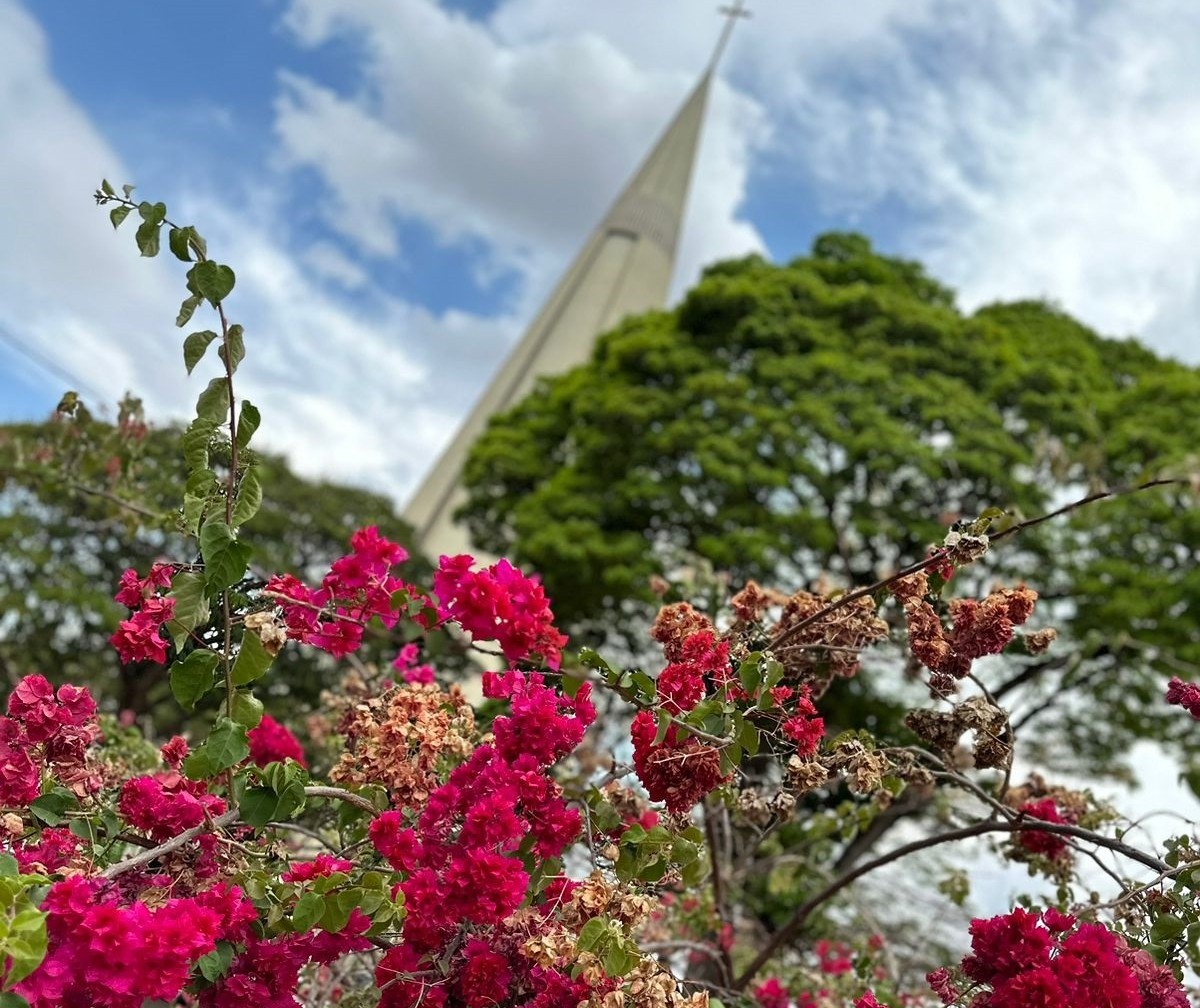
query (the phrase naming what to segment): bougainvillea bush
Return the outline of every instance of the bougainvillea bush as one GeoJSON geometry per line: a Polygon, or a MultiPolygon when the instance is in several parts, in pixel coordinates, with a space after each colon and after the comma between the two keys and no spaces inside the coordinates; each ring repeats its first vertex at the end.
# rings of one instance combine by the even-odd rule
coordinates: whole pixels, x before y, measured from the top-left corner
{"type": "MultiPolygon", "coordinates": [[[[770,1008],[903,1006],[1185,1008],[1184,978],[1200,956],[1200,853],[1185,833],[1158,850],[1136,847],[1121,818],[1086,792],[1014,772],[1015,725],[989,691],[983,659],[1016,648],[1035,655],[1054,645],[1054,629],[1038,625],[1036,585],[998,585],[981,599],[953,595],[954,574],[1038,519],[1006,524],[1000,511],[958,525],[922,561],[868,586],[786,593],[746,583],[714,613],[680,602],[664,606],[647,632],[663,656],[651,671],[616,667],[592,651],[573,652],[536,577],[505,562],[441,556],[429,585],[408,583],[397,572],[407,553],[383,528],[347,529],[347,550],[321,576],[255,567],[253,519],[266,493],[252,443],[262,418],[236,391],[247,338],[226,312],[236,279],[193,228],[170,223],[162,203],[137,202],[105,183],[96,195],[116,226],[135,213],[140,252],[155,255],[162,237],[187,270],[181,328],[201,309],[215,312],[215,329],[193,331],[182,343],[188,373],[219,358],[179,446],[189,474],[179,493],[178,526],[196,548],[126,574],[110,590],[126,611],[109,640],[122,660],[161,663],[190,735],[151,740],[103,712],[105,698],[35,672],[14,683],[0,725],[0,891],[0,1006],[135,1008],[158,1001],[215,1008],[377,1004],[391,1008],[651,1008],[754,1005],[770,1008]],[[987,836],[1002,839],[999,853],[1051,881],[1040,900],[970,923],[959,962],[902,963],[892,942],[839,901],[875,872],[922,850],[987,836]],[[824,823],[852,842],[899,801],[941,802],[936,829],[869,859],[843,859],[763,924],[744,866],[796,825],[824,823]],[[920,684],[928,699],[908,714],[903,739],[860,730],[828,737],[821,700],[832,681],[864,675],[862,655],[889,640],[903,642],[909,667],[888,672],[920,684]],[[264,711],[275,660],[286,648],[316,649],[339,663],[341,680],[305,725],[284,726],[264,711]],[[424,660],[422,644],[444,634],[479,656],[479,701],[424,660]],[[358,657],[364,640],[392,640],[396,659],[383,669],[358,657]],[[1081,884],[1081,867],[1104,854],[1106,893],[1081,884]],[[597,708],[628,715],[599,725],[597,708]]],[[[1178,679],[1163,684],[1163,700],[1200,716],[1200,687],[1178,679]]],[[[1153,492],[1168,479],[1089,495],[1153,492]]]]}

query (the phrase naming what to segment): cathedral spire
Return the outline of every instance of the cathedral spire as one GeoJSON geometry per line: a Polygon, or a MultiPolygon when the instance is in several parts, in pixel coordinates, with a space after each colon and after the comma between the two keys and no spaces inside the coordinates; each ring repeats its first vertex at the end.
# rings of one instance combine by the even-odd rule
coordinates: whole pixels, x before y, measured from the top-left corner
{"type": "Polygon", "coordinates": [[[741,0],[720,10],[727,18],[713,56],[697,84],[584,245],[406,507],[405,516],[415,530],[415,544],[431,557],[472,551],[467,532],[452,519],[464,499],[460,481],[467,453],[492,416],[513,406],[529,392],[538,378],[562,373],[588,359],[597,338],[628,316],[665,306],[712,78],[736,20],[749,16],[741,0]]]}

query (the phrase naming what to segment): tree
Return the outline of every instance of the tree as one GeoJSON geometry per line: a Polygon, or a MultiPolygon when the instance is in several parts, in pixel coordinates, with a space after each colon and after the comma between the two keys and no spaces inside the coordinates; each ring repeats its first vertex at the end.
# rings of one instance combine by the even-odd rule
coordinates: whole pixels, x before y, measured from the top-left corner
{"type": "MultiPolygon", "coordinates": [[[[712,266],[676,310],[633,317],[600,339],[589,362],[539,385],[520,405],[494,419],[469,458],[464,477],[470,495],[462,513],[478,546],[539,570],[567,627],[582,640],[600,644],[652,612],[655,577],[686,583],[685,573],[707,564],[739,586],[752,578],[774,585],[865,583],[922,557],[954,521],[1000,507],[1018,519],[1090,488],[1138,481],[1187,463],[1200,437],[1200,371],[1156,356],[1133,340],[1104,339],[1052,306],[1027,302],[959,312],[951,292],[914,263],[879,255],[858,235],[832,234],[817,239],[811,255],[778,267],[756,256],[712,266]]],[[[1048,725],[1040,737],[1057,741],[1060,759],[1116,771],[1132,737],[1179,736],[1154,706],[1168,662],[1200,663],[1200,627],[1182,611],[1200,612],[1200,527],[1186,487],[1159,496],[1089,509],[1066,527],[1050,526],[963,577],[963,592],[1053,569],[1047,619],[1076,642],[1019,664],[992,687],[1021,691],[1020,701],[1048,725]],[[1099,738],[1085,717],[1042,702],[1075,681],[1095,690],[1115,731],[1099,738]],[[1138,612],[1137,636],[1112,634],[1119,612],[1138,612]]]]}
{"type": "MultiPolygon", "coordinates": [[[[120,197],[106,181],[96,195],[116,226],[136,208],[138,248],[153,256],[165,228],[172,253],[189,264],[182,322],[205,300],[218,316],[220,363],[183,435],[179,554],[121,576],[117,595],[128,611],[110,640],[124,662],[168,657],[172,694],[186,710],[218,701],[165,744],[101,724],[89,690],[28,674],[14,683],[0,718],[0,999],[3,1008],[135,1008],[177,1002],[220,1008],[256,1003],[331,1008],[742,1008],[1108,1005],[1112,1008],[1187,1008],[1184,974],[1200,965],[1200,859],[1191,822],[1158,853],[1139,846],[1141,831],[1088,793],[1039,780],[1013,781],[1013,719],[972,671],[974,660],[1018,646],[1039,602],[1031,587],[997,587],[981,598],[941,599],[979,561],[994,515],[955,530],[927,557],[877,582],[840,593],[777,595],[749,585],[718,606],[720,626],[682,601],[662,608],[650,633],[665,659],[656,677],[614,666],[595,652],[568,653],[541,584],[504,560],[484,567],[469,557],[441,557],[428,590],[398,575],[405,551],[374,526],[353,532],[348,551],[319,573],[252,572],[246,533],[262,507],[261,464],[249,447],[260,417],[235,391],[244,335],[228,316],[234,271],[210,258],[196,230],[168,221],[165,206],[120,197]],[[878,872],[917,853],[984,837],[1005,841],[1001,853],[1052,883],[1010,912],[970,922],[970,954],[929,955],[929,922],[921,921],[917,959],[906,963],[846,894],[878,887],[878,872]],[[831,673],[853,674],[871,649],[895,635],[938,703],[912,710],[905,721],[924,745],[901,745],[865,726],[831,737],[816,702],[831,673]],[[867,861],[802,872],[803,898],[762,906],[759,849],[772,869],[794,870],[797,846],[778,855],[775,839],[796,828],[817,848],[852,845],[876,812],[936,787],[949,801],[937,830],[867,861]],[[263,715],[262,693],[295,645],[351,661],[342,690],[330,692],[325,727],[335,758],[307,768],[296,737],[263,715]],[[484,727],[463,695],[406,647],[394,672],[354,662],[374,625],[428,637],[446,627],[499,648],[506,666],[483,677],[483,693],[501,709],[484,727]],[[596,759],[595,691],[614,697],[632,712],[632,766],[596,759]],[[888,597],[904,612],[899,634],[879,616],[888,597]],[[809,798],[847,793],[840,809],[809,798]]],[[[1088,496],[994,532],[1002,545],[1101,499],[1131,500],[1187,481],[1169,478],[1088,496]]],[[[1174,678],[1160,700],[1200,720],[1200,685],[1174,678]]],[[[139,506],[98,484],[77,484],[128,511],[139,506]]],[[[56,458],[68,486],[81,477],[69,450],[56,458]]]]}
{"type": "MultiPolygon", "coordinates": [[[[48,422],[0,427],[0,638],[0,671],[10,683],[30,673],[44,673],[54,680],[89,684],[122,711],[157,715],[162,731],[178,724],[179,714],[160,665],[151,661],[122,665],[107,641],[125,610],[111,597],[124,569],[146,570],[157,558],[182,555],[186,538],[179,529],[178,487],[188,474],[178,449],[181,428],[148,428],[137,399],[122,400],[115,424],[94,419],[78,399],[69,395],[48,422]]],[[[367,524],[389,527],[405,541],[410,533],[387,496],[327,481],[306,479],[294,473],[281,456],[255,451],[252,460],[267,491],[255,520],[253,570],[316,572],[343,551],[350,532],[367,524]]],[[[280,657],[287,673],[277,679],[271,702],[276,714],[293,714],[317,706],[321,690],[332,684],[333,663],[321,656],[292,650],[280,657]]],[[[384,633],[368,641],[364,659],[390,661],[398,646],[384,633]]],[[[405,569],[418,576],[430,569],[418,556],[405,569]]]]}

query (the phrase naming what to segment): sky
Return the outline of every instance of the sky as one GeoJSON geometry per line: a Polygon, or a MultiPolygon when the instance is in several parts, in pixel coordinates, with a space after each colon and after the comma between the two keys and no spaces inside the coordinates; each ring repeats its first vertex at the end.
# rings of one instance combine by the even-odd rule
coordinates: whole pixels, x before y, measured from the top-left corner
{"type": "MultiPolygon", "coordinates": [[[[302,472],[379,488],[404,501],[611,199],[694,83],[722,26],[714,0],[339,0],[215,0],[196,6],[111,0],[102,7],[0,0],[0,422],[45,417],[69,383],[99,409],[132,389],[156,418],[177,416],[210,375],[184,376],[175,313],[182,291],[181,263],[138,258],[130,232],[116,235],[90,197],[102,176],[168,205],[172,218],[199,227],[215,257],[234,266],[239,283],[228,307],[246,327],[248,356],[238,389],[263,409],[262,443],[287,453],[302,472]]],[[[821,231],[860,229],[883,251],[919,258],[971,308],[995,299],[1047,297],[1107,335],[1138,335],[1161,352],[1200,363],[1200,74],[1192,59],[1200,40],[1200,6],[1189,0],[1007,0],[1003,5],[961,0],[757,0],[728,47],[706,124],[672,292],[678,298],[708,262],[757,251],[781,262],[806,252],[821,231]]]]}

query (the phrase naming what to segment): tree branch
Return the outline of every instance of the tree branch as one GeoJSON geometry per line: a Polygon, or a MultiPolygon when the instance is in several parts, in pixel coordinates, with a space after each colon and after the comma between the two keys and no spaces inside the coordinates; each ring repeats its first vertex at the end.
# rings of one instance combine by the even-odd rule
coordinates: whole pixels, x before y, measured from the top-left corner
{"type": "MultiPolygon", "coordinates": [[[[858,600],[871,596],[901,579],[945,561],[945,554],[938,550],[931,556],[912,564],[868,586],[848,592],[826,606],[782,631],[770,642],[769,647],[775,649],[797,637],[804,629],[827,618],[833,613],[858,600]]],[[[1190,480],[1183,478],[1160,478],[1129,487],[1106,488],[1047,513],[1015,524],[991,536],[989,541],[993,544],[1018,533],[1097,501],[1168,485],[1190,485],[1190,480]]]]}
{"type": "Polygon", "coordinates": [[[927,837],[901,846],[840,876],[797,908],[790,919],[769,940],[733,984],[735,990],[743,990],[772,957],[799,934],[810,915],[819,907],[862,876],[912,854],[942,844],[994,833],[1009,833],[1036,831],[1079,838],[1114,851],[1159,873],[1171,870],[1164,862],[1124,843],[1072,824],[1049,823],[1031,818],[1009,821],[986,821],[927,837]]]}
{"type": "MultiPolygon", "coordinates": [[[[187,830],[163,843],[109,866],[99,875],[104,878],[112,879],[123,873],[139,868],[177,850],[208,830],[216,831],[233,824],[238,819],[238,810],[234,808],[207,822],[187,830]]],[[[341,788],[325,786],[309,786],[304,789],[306,797],[340,800],[375,815],[378,811],[368,799],[341,788]]]]}

